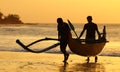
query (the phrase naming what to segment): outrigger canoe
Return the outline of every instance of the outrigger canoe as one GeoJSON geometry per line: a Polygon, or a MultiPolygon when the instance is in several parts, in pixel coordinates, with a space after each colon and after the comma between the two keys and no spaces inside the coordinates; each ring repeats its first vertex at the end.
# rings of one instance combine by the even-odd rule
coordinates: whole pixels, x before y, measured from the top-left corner
{"type": "MultiPolygon", "coordinates": [[[[106,43],[107,42],[105,36],[106,38],[106,33],[105,28],[104,26],[103,34],[102,38],[98,40],[95,41],[97,42],[91,43],[85,43],[85,41],[78,39],[74,39],[73,40],[72,35],[70,35],[68,43],[68,45],[71,51],[76,54],[83,56],[88,56],[86,57],[94,56],[98,55],[102,50],[104,47],[106,43]]],[[[44,52],[51,49],[56,47],[60,45],[60,43],[59,42],[55,44],[54,43],[51,47],[50,45],[49,47],[39,51],[35,51],[29,48],[29,47],[38,42],[49,40],[51,40],[60,41],[58,39],[54,38],[44,38],[46,39],[41,39],[33,42],[27,45],[24,45],[18,38],[16,41],[20,46],[26,50],[31,52],[38,53],[44,52]]]]}
{"type": "MultiPolygon", "coordinates": [[[[70,34],[69,37],[68,45],[70,49],[73,53],[74,53],[79,55],[88,57],[88,63],[89,61],[89,57],[94,56],[95,56],[95,62],[97,62],[97,56],[103,49],[106,43],[107,42],[108,42],[106,39],[106,27],[104,26],[103,32],[101,36],[103,36],[101,38],[93,42],[89,43],[88,44],[85,40],[77,39],[73,39],[72,36],[71,32],[68,33],[70,34]]],[[[47,40],[51,40],[60,41],[58,39],[54,38],[44,38],[46,39],[41,39],[33,42],[27,45],[24,45],[18,38],[16,41],[21,47],[28,51],[35,53],[39,53],[44,52],[51,49],[56,47],[60,45],[60,43],[59,42],[50,46],[49,47],[39,51],[35,51],[29,48],[30,46],[38,42],[44,41],[47,40]]],[[[72,30],[75,32],[73,28],[72,30]]],[[[77,35],[76,32],[75,34],[77,35]]]]}

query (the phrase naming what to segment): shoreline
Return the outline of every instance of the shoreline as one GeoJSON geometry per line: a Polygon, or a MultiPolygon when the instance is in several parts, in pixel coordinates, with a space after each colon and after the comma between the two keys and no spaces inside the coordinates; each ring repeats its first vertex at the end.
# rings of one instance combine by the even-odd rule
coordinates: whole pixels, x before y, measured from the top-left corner
{"type": "Polygon", "coordinates": [[[120,70],[120,58],[118,57],[102,56],[98,56],[98,62],[96,63],[94,63],[94,57],[91,57],[90,63],[86,63],[86,57],[79,56],[74,54],[70,54],[70,56],[68,60],[68,64],[65,64],[62,62],[63,58],[63,54],[56,54],[46,53],[42,53],[38,54],[29,52],[12,52],[0,51],[0,72],[6,72],[4,71],[15,72],[54,72],[52,71],[57,72],[72,72],[76,71],[85,72],[85,71],[90,72],[88,71],[93,72],[119,72],[120,70]]]}

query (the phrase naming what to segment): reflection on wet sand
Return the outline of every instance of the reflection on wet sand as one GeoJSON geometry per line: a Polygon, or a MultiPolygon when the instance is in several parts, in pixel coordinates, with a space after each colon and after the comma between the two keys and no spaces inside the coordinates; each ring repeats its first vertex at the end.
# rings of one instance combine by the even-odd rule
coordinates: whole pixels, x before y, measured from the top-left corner
{"type": "Polygon", "coordinates": [[[67,72],[67,70],[65,70],[69,67],[66,67],[70,65],[66,62],[65,62],[63,66],[60,67],[60,72],[67,72]]]}
{"type": "Polygon", "coordinates": [[[79,64],[81,63],[75,64],[71,64],[73,65],[66,63],[64,65],[60,67],[60,72],[105,72],[105,66],[104,68],[103,64],[97,63],[85,63],[79,64]]]}

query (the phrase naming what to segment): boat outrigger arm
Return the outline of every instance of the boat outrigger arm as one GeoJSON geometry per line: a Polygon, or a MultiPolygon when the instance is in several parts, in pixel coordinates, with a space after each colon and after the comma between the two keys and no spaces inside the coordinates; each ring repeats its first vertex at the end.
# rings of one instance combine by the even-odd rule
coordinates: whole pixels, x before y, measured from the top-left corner
{"type": "Polygon", "coordinates": [[[24,45],[18,38],[16,41],[17,45],[18,44],[23,48],[28,51],[35,53],[39,53],[47,51],[58,46],[59,45],[61,44],[59,42],[48,47],[44,49],[39,51],[35,51],[29,48],[30,46],[38,42],[44,41],[47,40],[51,40],[60,41],[58,39],[52,38],[43,38],[45,39],[40,39],[33,42],[27,45],[24,45]]]}

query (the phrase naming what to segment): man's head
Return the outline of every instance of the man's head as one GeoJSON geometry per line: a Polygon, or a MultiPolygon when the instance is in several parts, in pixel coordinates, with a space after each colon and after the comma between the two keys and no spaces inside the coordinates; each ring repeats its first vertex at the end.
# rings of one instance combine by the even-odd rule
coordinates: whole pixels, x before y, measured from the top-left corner
{"type": "Polygon", "coordinates": [[[57,23],[63,23],[63,22],[62,18],[57,18],[57,23]]]}
{"type": "Polygon", "coordinates": [[[92,22],[92,16],[88,16],[87,19],[88,22],[92,22]]]}

